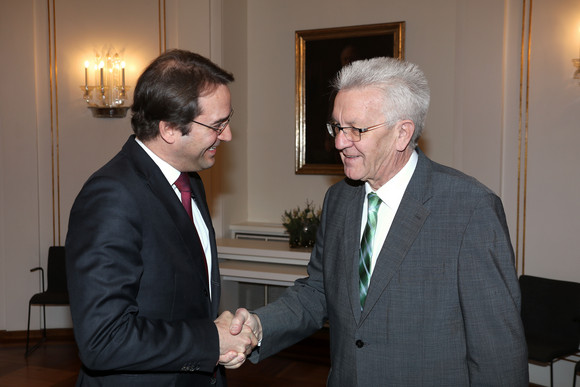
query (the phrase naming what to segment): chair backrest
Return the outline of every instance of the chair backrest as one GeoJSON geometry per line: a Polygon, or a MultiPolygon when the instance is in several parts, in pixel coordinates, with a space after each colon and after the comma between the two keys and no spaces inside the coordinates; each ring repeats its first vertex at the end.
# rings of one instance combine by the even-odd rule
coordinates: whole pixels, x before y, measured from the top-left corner
{"type": "Polygon", "coordinates": [[[67,284],[65,258],[65,246],[50,246],[49,250],[47,268],[47,292],[60,293],[68,293],[67,284]]]}
{"type": "Polygon", "coordinates": [[[545,337],[555,341],[563,343],[568,342],[572,345],[580,346],[580,283],[522,275],[519,280],[522,296],[522,320],[527,337],[545,337]]]}

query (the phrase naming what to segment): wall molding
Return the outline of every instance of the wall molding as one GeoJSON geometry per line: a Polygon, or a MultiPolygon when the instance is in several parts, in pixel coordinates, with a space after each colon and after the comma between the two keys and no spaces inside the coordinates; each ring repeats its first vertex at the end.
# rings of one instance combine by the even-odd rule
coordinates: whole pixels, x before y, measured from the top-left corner
{"type": "Polygon", "coordinates": [[[525,274],[525,249],[526,227],[527,193],[528,151],[529,106],[530,62],[531,55],[532,19],[532,4],[533,0],[523,0],[522,9],[521,51],[520,58],[519,112],[518,139],[517,193],[516,230],[515,262],[517,270],[521,261],[521,274],[525,274]]]}

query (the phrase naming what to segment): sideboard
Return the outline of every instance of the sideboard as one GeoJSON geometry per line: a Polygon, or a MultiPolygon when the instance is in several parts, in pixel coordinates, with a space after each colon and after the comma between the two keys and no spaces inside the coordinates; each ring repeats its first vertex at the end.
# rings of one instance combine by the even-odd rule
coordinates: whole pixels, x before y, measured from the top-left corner
{"type": "Polygon", "coordinates": [[[252,309],[266,304],[271,301],[287,287],[292,285],[296,279],[307,276],[306,268],[310,257],[310,249],[302,248],[290,248],[287,241],[273,241],[234,239],[218,239],[217,243],[221,277],[222,281],[222,310],[234,310],[240,306],[252,309]]]}

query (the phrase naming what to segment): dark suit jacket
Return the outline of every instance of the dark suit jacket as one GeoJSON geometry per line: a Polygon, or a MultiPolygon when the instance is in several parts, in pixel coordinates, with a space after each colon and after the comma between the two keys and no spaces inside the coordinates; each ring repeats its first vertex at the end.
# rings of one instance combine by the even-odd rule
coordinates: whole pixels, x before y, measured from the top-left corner
{"type": "Polygon", "coordinates": [[[520,294],[509,235],[501,202],[497,196],[474,179],[431,161],[419,151],[418,164],[401,202],[374,269],[364,311],[360,311],[358,281],[358,257],[360,245],[361,218],[365,191],[363,184],[345,180],[330,188],[325,198],[321,225],[308,268],[309,277],[298,281],[278,301],[256,311],[263,325],[263,338],[260,349],[252,354],[252,362],[267,357],[319,329],[327,318],[330,326],[331,367],[328,386],[528,386],[527,352],[520,315],[520,294]]]}
{"type": "Polygon", "coordinates": [[[220,294],[220,285],[215,238],[201,179],[196,173],[190,174],[193,194],[209,230],[213,260],[211,285],[208,284],[203,255],[192,223],[177,196],[159,168],[131,136],[122,149],[114,158],[88,179],[78,196],[71,211],[66,242],[68,283],[74,331],[83,365],[77,386],[200,386],[213,384],[224,385],[223,368],[215,368],[219,355],[219,336],[213,320],[217,317],[220,294]],[[212,297],[210,301],[208,285],[212,287],[212,297]]]}

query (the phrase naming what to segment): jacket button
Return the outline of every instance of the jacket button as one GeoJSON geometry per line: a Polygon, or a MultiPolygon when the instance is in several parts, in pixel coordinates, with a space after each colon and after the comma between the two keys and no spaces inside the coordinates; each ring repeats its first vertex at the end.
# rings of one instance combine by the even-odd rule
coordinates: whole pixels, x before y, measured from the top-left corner
{"type": "Polygon", "coordinates": [[[357,340],[355,343],[355,344],[358,348],[362,348],[364,346],[364,342],[361,340],[357,340]]]}

